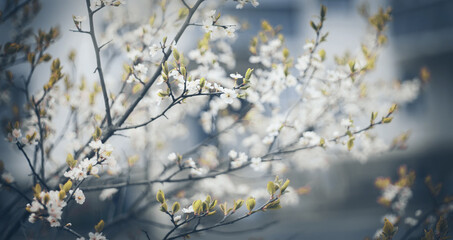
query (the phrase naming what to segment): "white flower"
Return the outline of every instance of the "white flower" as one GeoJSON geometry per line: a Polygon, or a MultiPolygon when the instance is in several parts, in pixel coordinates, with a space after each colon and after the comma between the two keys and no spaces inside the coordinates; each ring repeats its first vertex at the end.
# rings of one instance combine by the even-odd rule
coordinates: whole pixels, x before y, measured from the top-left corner
{"type": "Polygon", "coordinates": [[[89,240],[107,240],[107,238],[106,237],[102,235],[103,234],[98,232],[94,233],[90,232],[89,235],[89,240]]]}
{"type": "Polygon", "coordinates": [[[64,176],[72,179],[73,180],[82,180],[87,177],[87,176],[86,172],[81,169],[77,167],[75,167],[69,171],[64,173],[64,176]]]}
{"type": "Polygon", "coordinates": [[[242,78],[244,77],[240,74],[236,72],[235,74],[230,74],[230,77],[234,79],[237,79],[242,78]]]}
{"type": "Polygon", "coordinates": [[[320,143],[321,137],[316,134],[317,133],[310,131],[308,131],[303,133],[303,136],[304,137],[300,138],[299,142],[305,145],[316,145],[320,143]]]}
{"type": "Polygon", "coordinates": [[[101,1],[105,4],[103,5],[111,5],[113,2],[113,0],[103,0],[101,1]]]}
{"type": "Polygon", "coordinates": [[[82,160],[79,166],[84,169],[87,169],[90,165],[93,166],[97,163],[97,162],[96,158],[90,158],[92,159],[84,158],[86,159],[82,160]]]}
{"type": "Polygon", "coordinates": [[[304,50],[308,50],[311,49],[309,50],[313,49],[314,45],[312,42],[310,42],[306,43],[303,47],[304,50]]]}
{"type": "Polygon", "coordinates": [[[86,16],[74,16],[73,14],[73,20],[76,24],[80,24],[81,22],[86,20],[86,16]]]}
{"type": "Polygon", "coordinates": [[[400,191],[400,187],[394,185],[390,185],[386,187],[383,192],[383,198],[389,201],[392,201],[396,196],[399,192],[400,191]]]}
{"type": "Polygon", "coordinates": [[[27,204],[27,208],[28,208],[30,212],[36,212],[40,210],[40,209],[44,209],[44,207],[37,201],[33,201],[31,205],[29,204],[27,204]]]}
{"type": "Polygon", "coordinates": [[[246,0],[238,0],[237,2],[239,3],[236,5],[236,9],[242,9],[245,4],[247,3],[246,0]]]}
{"type": "Polygon", "coordinates": [[[263,169],[262,166],[263,166],[262,161],[262,159],[258,157],[256,158],[252,158],[251,161],[251,165],[250,165],[255,171],[259,171],[263,169]]]}
{"type": "Polygon", "coordinates": [[[422,211],[420,209],[415,212],[415,216],[418,217],[422,214],[422,211]]]}
{"type": "MultiPolygon", "coordinates": [[[[228,38],[234,38],[235,36],[235,34],[236,28],[232,26],[228,26],[225,30],[225,33],[228,38]]],[[[241,77],[242,79],[242,76],[241,77]]]]}
{"type": "Polygon", "coordinates": [[[135,70],[141,74],[147,74],[148,70],[148,67],[147,67],[143,64],[140,63],[134,66],[134,70],[135,70]]]}
{"type": "Polygon", "coordinates": [[[247,162],[248,156],[243,152],[242,151],[239,155],[239,156],[236,160],[241,162],[243,163],[247,162]]]}
{"type": "Polygon", "coordinates": [[[99,172],[99,168],[96,166],[92,166],[90,173],[92,175],[97,175],[99,172]]]}
{"type": "Polygon", "coordinates": [[[50,224],[51,227],[60,227],[61,224],[60,223],[55,217],[51,216],[47,217],[46,219],[50,224]]]}
{"type": "Polygon", "coordinates": [[[188,158],[190,159],[186,160],[184,165],[187,167],[194,168],[196,168],[196,164],[192,158],[188,158]]]}
{"type": "Polygon", "coordinates": [[[245,163],[247,162],[248,158],[248,156],[243,152],[241,152],[237,158],[232,160],[231,162],[231,166],[232,168],[236,168],[240,167],[245,163]]]}
{"type": "Polygon", "coordinates": [[[224,90],[223,88],[223,94],[220,95],[220,97],[225,103],[229,104],[233,103],[234,99],[237,98],[237,94],[234,90],[225,88],[224,90]]]}
{"type": "Polygon", "coordinates": [[[236,151],[234,150],[230,150],[228,154],[228,156],[232,159],[236,159],[237,155],[238,155],[236,151]]]}
{"type": "Polygon", "coordinates": [[[21,137],[22,135],[21,130],[16,128],[15,127],[12,131],[12,136],[17,139],[21,137]]]}
{"type": "Polygon", "coordinates": [[[31,213],[28,219],[29,222],[31,223],[35,223],[37,220],[38,219],[36,214],[35,213],[31,213]]]}
{"type": "Polygon", "coordinates": [[[205,175],[208,171],[207,169],[203,168],[192,168],[190,172],[191,175],[197,176],[201,176],[205,175]]]}
{"type": "Polygon", "coordinates": [[[99,198],[101,201],[105,201],[106,199],[110,199],[114,194],[118,192],[118,189],[114,188],[109,188],[105,189],[100,193],[99,198]]]}
{"type": "Polygon", "coordinates": [[[4,181],[8,183],[13,183],[15,179],[14,178],[9,172],[4,172],[1,176],[4,181]]]}
{"type": "Polygon", "coordinates": [[[266,144],[267,145],[271,144],[274,140],[275,136],[272,136],[268,135],[264,137],[262,141],[262,143],[266,144]]]}
{"type": "Polygon", "coordinates": [[[215,19],[215,15],[216,11],[215,9],[211,10],[210,10],[208,14],[209,17],[214,20],[215,19]]]}
{"type": "Polygon", "coordinates": [[[90,147],[94,150],[100,149],[102,145],[103,145],[101,140],[97,140],[95,141],[91,141],[89,144],[90,147]]]}
{"type": "Polygon", "coordinates": [[[193,207],[192,205],[187,208],[183,208],[182,211],[183,213],[188,214],[189,214],[194,212],[193,207]]]}
{"type": "Polygon", "coordinates": [[[176,161],[178,157],[176,153],[173,152],[168,155],[168,159],[171,163],[172,162],[176,161]]]}
{"type": "Polygon", "coordinates": [[[406,219],[405,217],[404,223],[408,225],[413,226],[417,225],[418,221],[417,219],[411,217],[407,217],[406,219]]]}
{"type": "Polygon", "coordinates": [[[258,158],[254,158],[250,159],[250,162],[253,164],[258,164],[262,162],[260,161],[262,161],[260,157],[256,157],[258,158]]]}
{"type": "Polygon", "coordinates": [[[157,44],[153,44],[153,45],[149,47],[150,56],[153,57],[158,53],[161,48],[157,44]]]}
{"type": "Polygon", "coordinates": [[[83,191],[78,188],[75,190],[74,197],[75,199],[78,204],[82,205],[85,201],[85,199],[86,199],[84,194],[83,191]]]}
{"type": "Polygon", "coordinates": [[[341,122],[341,126],[346,127],[350,127],[352,124],[352,120],[350,119],[342,119],[341,122]]]}
{"type": "Polygon", "coordinates": [[[300,71],[301,75],[302,75],[304,71],[305,71],[308,66],[309,62],[309,58],[310,59],[308,55],[304,55],[302,56],[297,59],[297,64],[296,62],[295,68],[300,71]]]}
{"type": "Polygon", "coordinates": [[[100,156],[103,158],[109,158],[111,154],[113,151],[113,146],[109,144],[103,144],[100,149],[99,152],[100,156]]]}
{"type": "Polygon", "coordinates": [[[202,25],[203,25],[202,27],[206,33],[212,32],[214,28],[212,25],[212,23],[213,23],[211,19],[208,19],[204,20],[202,25]]]}
{"type": "Polygon", "coordinates": [[[181,220],[181,215],[178,215],[174,217],[174,221],[177,222],[181,220]]]}

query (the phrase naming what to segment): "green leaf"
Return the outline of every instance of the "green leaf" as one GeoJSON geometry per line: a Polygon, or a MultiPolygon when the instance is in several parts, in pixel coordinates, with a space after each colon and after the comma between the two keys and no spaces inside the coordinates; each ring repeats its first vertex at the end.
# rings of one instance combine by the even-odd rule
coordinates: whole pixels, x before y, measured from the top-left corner
{"type": "Polygon", "coordinates": [[[324,49],[320,49],[318,53],[321,59],[321,61],[324,61],[326,56],[326,51],[324,49]]]}
{"type": "Polygon", "coordinates": [[[327,38],[329,34],[329,32],[327,32],[321,37],[320,42],[322,42],[326,41],[327,38]]]}
{"type": "Polygon", "coordinates": [[[162,190],[158,190],[158,193],[157,191],[156,197],[157,201],[161,203],[162,205],[165,201],[165,196],[163,191],[162,190]]]}
{"type": "Polygon", "coordinates": [[[160,211],[165,212],[169,211],[168,210],[167,202],[166,204],[165,202],[161,204],[160,211]]]}
{"type": "Polygon", "coordinates": [[[192,205],[194,212],[195,215],[197,215],[201,212],[203,207],[202,205],[202,201],[201,200],[197,200],[195,201],[194,201],[192,205]]]}
{"type": "Polygon", "coordinates": [[[211,196],[209,195],[208,194],[205,200],[205,202],[209,205],[211,202],[211,196]]]}
{"type": "Polygon", "coordinates": [[[200,89],[204,89],[202,88],[204,87],[206,83],[206,80],[203,76],[200,80],[199,85],[200,85],[200,89]]]}
{"type": "Polygon", "coordinates": [[[355,137],[350,137],[348,141],[347,142],[347,147],[349,151],[353,148],[354,144],[355,137]]]}
{"type": "Polygon", "coordinates": [[[389,239],[391,239],[396,232],[396,231],[392,223],[386,218],[385,218],[384,222],[384,226],[382,230],[382,234],[389,239]]]}
{"type": "Polygon", "coordinates": [[[208,210],[208,204],[206,202],[202,202],[202,212],[207,212],[208,210]]]}
{"type": "Polygon", "coordinates": [[[42,189],[40,185],[40,184],[37,183],[33,189],[34,193],[34,196],[38,199],[40,199],[40,194],[42,189]]]}
{"type": "Polygon", "coordinates": [[[94,229],[95,227],[96,232],[101,232],[103,230],[104,226],[104,221],[101,219],[97,225],[95,225],[94,229]]]}
{"type": "Polygon", "coordinates": [[[256,205],[256,201],[255,198],[251,197],[249,197],[246,202],[247,210],[248,208],[249,212],[251,212],[255,206],[256,205]]]}
{"type": "Polygon", "coordinates": [[[250,78],[252,73],[254,69],[250,68],[248,68],[245,74],[244,83],[247,83],[250,78]]]}
{"type": "Polygon", "coordinates": [[[97,140],[100,139],[100,138],[102,134],[102,130],[98,127],[97,126],[93,135],[93,139],[97,140]]]}
{"type": "Polygon", "coordinates": [[[179,202],[175,202],[172,207],[172,213],[174,214],[178,212],[180,208],[180,203],[179,202]]]}
{"type": "Polygon", "coordinates": [[[372,111],[371,116],[370,124],[374,124],[376,117],[377,119],[378,112],[373,112],[372,111]]]}
{"type": "Polygon", "coordinates": [[[72,184],[73,185],[71,180],[70,179],[64,184],[63,189],[65,192],[70,192],[68,191],[72,188],[72,184]]]}
{"type": "Polygon", "coordinates": [[[327,10],[327,7],[325,5],[321,5],[321,10],[320,15],[322,19],[325,19],[326,14],[327,10]]]}
{"type": "Polygon", "coordinates": [[[215,207],[217,204],[217,200],[216,200],[212,201],[212,203],[210,205],[209,210],[212,211],[215,207]]]}
{"type": "Polygon", "coordinates": [[[269,181],[267,185],[267,192],[272,196],[274,195],[276,191],[276,187],[274,183],[270,181],[269,181]]]}
{"type": "Polygon", "coordinates": [[[392,105],[389,110],[389,114],[392,114],[397,108],[397,104],[392,104],[392,105]]]}
{"type": "Polygon", "coordinates": [[[237,199],[239,200],[234,201],[234,205],[233,210],[235,211],[242,207],[242,206],[244,202],[245,201],[241,199],[237,199]]]}
{"type": "Polygon", "coordinates": [[[393,117],[383,117],[382,119],[382,123],[390,123],[392,121],[393,117]]]}
{"type": "Polygon", "coordinates": [[[313,21],[310,21],[310,26],[316,31],[318,31],[318,27],[316,25],[313,21]]]}
{"type": "Polygon", "coordinates": [[[180,56],[180,55],[176,48],[174,49],[173,50],[173,56],[177,62],[178,60],[179,62],[180,56]]]}
{"type": "Polygon", "coordinates": [[[219,206],[220,208],[224,214],[225,215],[229,214],[228,213],[227,208],[227,203],[225,202],[224,204],[220,204],[219,206]]]}
{"type": "Polygon", "coordinates": [[[289,185],[290,181],[288,178],[282,186],[280,190],[280,194],[283,194],[289,185]]]}
{"type": "Polygon", "coordinates": [[[74,159],[72,155],[73,154],[68,153],[70,154],[67,155],[66,162],[70,168],[74,168],[77,163],[76,159],[75,161],[74,159]]]}
{"type": "Polygon", "coordinates": [[[348,63],[349,67],[351,72],[355,72],[355,66],[356,62],[354,60],[350,60],[348,63]]]}

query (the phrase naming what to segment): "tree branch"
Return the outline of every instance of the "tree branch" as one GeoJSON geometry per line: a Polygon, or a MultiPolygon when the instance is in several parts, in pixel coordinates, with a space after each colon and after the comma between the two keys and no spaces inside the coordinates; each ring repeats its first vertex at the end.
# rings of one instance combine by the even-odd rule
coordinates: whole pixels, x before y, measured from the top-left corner
{"type": "Polygon", "coordinates": [[[86,0],[86,5],[88,13],[90,29],[89,33],[91,37],[93,45],[95,52],[97,65],[96,69],[98,73],[100,80],[103,96],[107,119],[108,125],[109,127],[112,126],[112,119],[110,110],[109,99],[105,83],[102,66],[101,62],[100,51],[100,47],[98,47],[98,43],[97,42],[95,33],[93,17],[96,12],[103,8],[102,6],[94,11],[91,10],[90,5],[90,0],[86,0]]]}
{"type": "Polygon", "coordinates": [[[24,150],[22,144],[19,142],[16,143],[16,144],[20,151],[22,152],[26,159],[29,166],[32,171],[33,174],[44,187],[49,190],[49,188],[46,183],[36,172],[32,164],[30,159],[24,150]]]}

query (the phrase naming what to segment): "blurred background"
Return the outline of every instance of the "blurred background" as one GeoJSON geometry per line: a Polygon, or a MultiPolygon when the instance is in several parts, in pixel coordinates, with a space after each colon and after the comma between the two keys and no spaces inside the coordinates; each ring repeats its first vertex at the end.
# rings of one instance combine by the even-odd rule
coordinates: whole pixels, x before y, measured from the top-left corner
{"type": "MultiPolygon", "coordinates": [[[[388,45],[382,51],[375,71],[368,77],[379,79],[411,79],[419,76],[421,68],[426,67],[431,73],[431,81],[424,86],[417,100],[401,108],[391,127],[381,129],[392,135],[409,130],[411,134],[407,150],[395,151],[371,158],[368,162],[362,164],[357,161],[339,161],[326,170],[288,173],[287,177],[298,183],[309,183],[311,187],[310,194],[302,196],[297,207],[284,208],[261,217],[247,219],[237,226],[227,227],[203,235],[193,235],[194,239],[256,239],[362,239],[367,236],[372,237],[378,228],[382,226],[381,217],[388,211],[375,202],[380,193],[374,186],[374,180],[380,176],[389,176],[396,180],[398,167],[403,164],[416,171],[417,175],[413,196],[406,212],[413,212],[418,209],[427,210],[431,203],[422,179],[427,175],[432,175],[434,182],[443,182],[446,193],[453,194],[453,131],[451,126],[453,109],[453,0],[395,0],[391,1],[368,1],[373,12],[380,6],[393,8],[393,19],[390,24],[388,45]],[[244,233],[248,226],[265,224],[274,221],[278,221],[274,226],[244,233]],[[238,231],[238,235],[233,235],[232,231],[238,231]]],[[[234,48],[237,58],[237,72],[245,72],[249,57],[248,48],[250,40],[258,31],[262,19],[266,19],[273,25],[281,25],[290,49],[298,51],[290,54],[299,56],[306,39],[313,37],[313,32],[308,23],[318,12],[321,3],[328,7],[327,21],[325,27],[330,33],[327,42],[324,47],[328,55],[339,55],[348,50],[354,51],[365,35],[366,23],[357,10],[362,0],[259,0],[260,4],[257,8],[247,6],[241,10],[234,9],[236,4],[229,1],[220,12],[232,15],[249,22],[249,28],[239,33],[234,48]]],[[[80,0],[74,1],[45,0],[41,11],[33,24],[46,30],[50,26],[59,25],[62,36],[50,50],[53,55],[67,55],[68,49],[75,48],[80,54],[78,66],[90,77],[95,61],[90,38],[68,31],[73,28],[72,15],[86,15],[84,3],[80,0]]],[[[25,181],[28,176],[21,177],[23,163],[14,159],[19,156],[4,154],[11,151],[9,145],[1,143],[0,147],[1,157],[18,181],[25,181]]],[[[127,224],[105,233],[115,239],[126,237],[141,239],[145,236],[137,236],[132,233],[122,232],[121,236],[115,237],[119,229],[129,229],[127,224]]],[[[10,26],[1,25],[1,40],[7,39],[10,26]]],[[[199,31],[189,31],[185,39],[198,39],[199,31]]],[[[48,74],[48,68],[37,69],[36,74],[48,74]]],[[[106,75],[107,80],[113,78],[117,73],[113,70],[106,75]]],[[[8,196],[0,196],[1,201],[6,203],[8,196]]],[[[151,229],[158,237],[161,230],[151,229]]],[[[36,89],[43,84],[36,82],[36,89]]],[[[25,239],[20,234],[16,239],[25,239]]],[[[135,5],[132,0],[126,4],[135,5]]],[[[2,219],[2,225],[7,223],[2,219]]]]}

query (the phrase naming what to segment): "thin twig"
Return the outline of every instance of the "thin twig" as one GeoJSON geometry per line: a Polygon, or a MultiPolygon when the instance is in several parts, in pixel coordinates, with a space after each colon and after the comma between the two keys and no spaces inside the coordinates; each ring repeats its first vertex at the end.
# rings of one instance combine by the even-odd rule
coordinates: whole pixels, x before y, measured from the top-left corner
{"type": "Polygon", "coordinates": [[[22,144],[19,142],[16,143],[16,144],[20,151],[22,152],[26,159],[28,164],[29,164],[30,169],[31,169],[33,174],[43,186],[47,189],[49,189],[49,188],[46,183],[37,173],[34,168],[32,164],[30,159],[24,150],[22,144]]]}
{"type": "Polygon", "coordinates": [[[104,7],[102,6],[97,9],[93,11],[91,10],[90,5],[90,0],[86,0],[86,5],[88,13],[89,19],[90,30],[90,34],[95,52],[97,65],[96,69],[98,73],[100,80],[103,95],[104,103],[106,109],[106,113],[108,125],[109,127],[112,126],[112,121],[109,102],[109,99],[105,82],[103,72],[101,61],[100,52],[100,47],[98,47],[94,26],[94,22],[93,18],[95,13],[104,7]]]}

